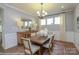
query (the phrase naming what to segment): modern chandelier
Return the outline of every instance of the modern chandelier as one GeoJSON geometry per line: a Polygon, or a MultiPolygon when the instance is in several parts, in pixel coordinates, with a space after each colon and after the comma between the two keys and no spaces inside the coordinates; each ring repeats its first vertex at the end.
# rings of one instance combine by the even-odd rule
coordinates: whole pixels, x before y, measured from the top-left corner
{"type": "Polygon", "coordinates": [[[47,14],[48,13],[44,10],[43,5],[45,4],[41,3],[41,10],[37,11],[37,14],[40,19],[43,19],[47,14]]]}

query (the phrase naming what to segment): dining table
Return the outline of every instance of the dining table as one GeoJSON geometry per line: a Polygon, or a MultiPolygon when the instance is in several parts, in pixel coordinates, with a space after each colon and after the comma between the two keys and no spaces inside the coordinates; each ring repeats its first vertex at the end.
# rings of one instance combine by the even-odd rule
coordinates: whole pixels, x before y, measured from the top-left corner
{"type": "MultiPolygon", "coordinates": [[[[31,42],[35,44],[40,46],[40,49],[41,53],[39,54],[43,54],[43,44],[46,44],[44,43],[49,42],[50,38],[51,37],[45,36],[31,36],[30,38],[31,42]]],[[[50,34],[49,36],[51,36],[50,34]]]]}
{"type": "Polygon", "coordinates": [[[46,35],[45,37],[43,36],[31,36],[30,38],[31,42],[35,44],[40,46],[40,50],[41,54],[40,52],[41,56],[43,53],[43,44],[49,41],[49,40],[46,35]]]}
{"type": "Polygon", "coordinates": [[[31,36],[30,38],[31,42],[37,44],[41,46],[48,41],[50,40],[46,37],[48,36],[31,36]]]}
{"type": "Polygon", "coordinates": [[[33,44],[40,46],[40,49],[41,53],[39,54],[43,54],[43,50],[42,52],[43,46],[44,44],[49,42],[51,35],[54,36],[52,33],[50,36],[50,34],[46,36],[43,36],[33,35],[27,38],[30,38],[31,43],[35,43],[33,44]]]}

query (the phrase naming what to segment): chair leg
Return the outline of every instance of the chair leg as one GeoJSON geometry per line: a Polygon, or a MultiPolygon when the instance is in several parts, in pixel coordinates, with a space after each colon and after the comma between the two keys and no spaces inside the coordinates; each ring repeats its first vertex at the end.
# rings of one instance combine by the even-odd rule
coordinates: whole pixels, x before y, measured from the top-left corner
{"type": "Polygon", "coordinates": [[[24,54],[27,55],[25,51],[24,50],[24,54]]]}
{"type": "Polygon", "coordinates": [[[41,55],[40,48],[39,50],[39,55],[41,55]]]}
{"type": "Polygon", "coordinates": [[[51,55],[51,50],[52,49],[48,48],[49,55],[51,55]]]}
{"type": "Polygon", "coordinates": [[[53,50],[54,44],[52,42],[51,52],[53,50]]]}
{"type": "Polygon", "coordinates": [[[24,55],[26,55],[25,49],[24,51],[24,55]]]}
{"type": "Polygon", "coordinates": [[[53,50],[53,46],[52,44],[51,51],[53,50]]]}

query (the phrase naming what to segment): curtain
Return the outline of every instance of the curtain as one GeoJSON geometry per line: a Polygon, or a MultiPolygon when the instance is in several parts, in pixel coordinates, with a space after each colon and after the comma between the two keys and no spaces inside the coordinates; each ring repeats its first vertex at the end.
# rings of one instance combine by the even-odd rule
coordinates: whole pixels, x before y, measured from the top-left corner
{"type": "Polygon", "coordinates": [[[65,28],[65,14],[60,14],[60,40],[63,41],[65,40],[65,33],[66,35],[65,28]]]}

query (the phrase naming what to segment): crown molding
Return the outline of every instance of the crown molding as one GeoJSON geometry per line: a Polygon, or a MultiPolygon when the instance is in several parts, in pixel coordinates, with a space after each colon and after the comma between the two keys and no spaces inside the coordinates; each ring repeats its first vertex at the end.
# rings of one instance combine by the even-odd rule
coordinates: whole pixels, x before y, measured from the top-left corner
{"type": "Polygon", "coordinates": [[[5,6],[15,10],[25,14],[26,15],[27,15],[34,18],[35,16],[32,15],[27,12],[24,11],[11,5],[9,4],[5,4],[7,3],[3,4],[5,6]]]}
{"type": "Polygon", "coordinates": [[[70,12],[73,12],[73,10],[64,10],[60,11],[56,13],[45,16],[46,17],[50,16],[57,15],[70,12]]]}

